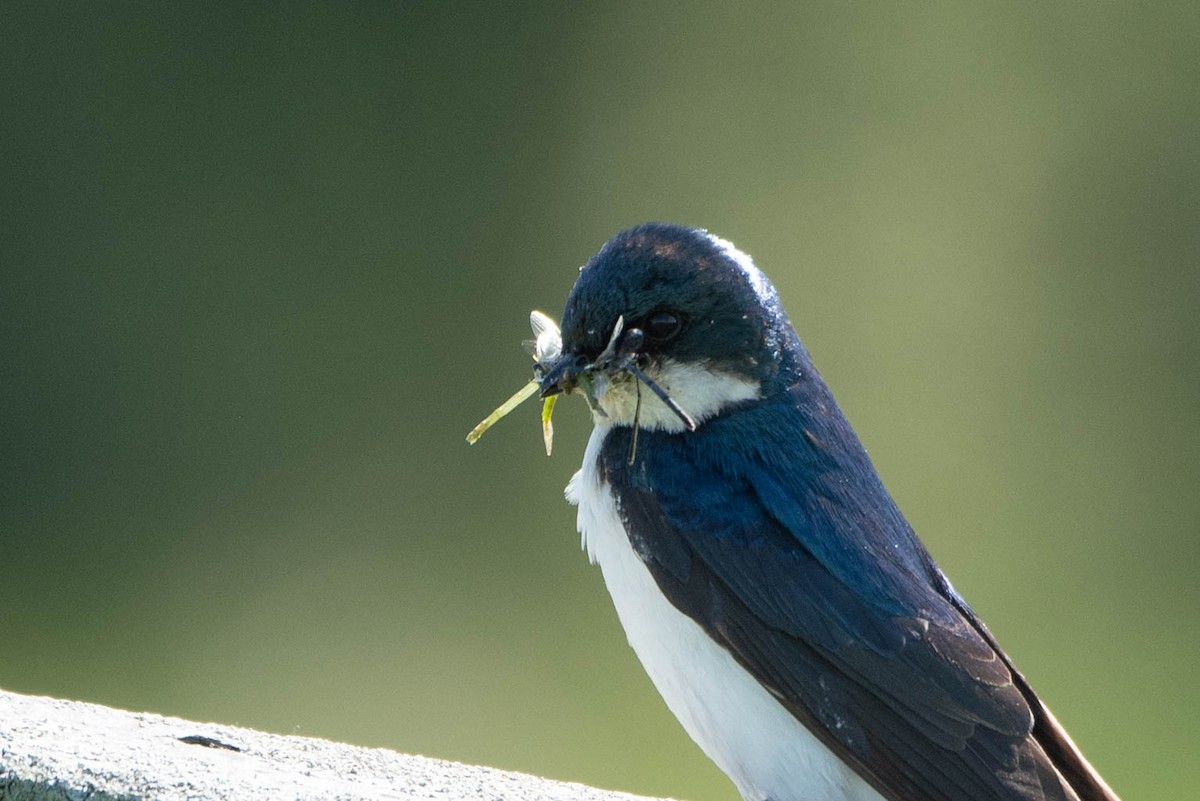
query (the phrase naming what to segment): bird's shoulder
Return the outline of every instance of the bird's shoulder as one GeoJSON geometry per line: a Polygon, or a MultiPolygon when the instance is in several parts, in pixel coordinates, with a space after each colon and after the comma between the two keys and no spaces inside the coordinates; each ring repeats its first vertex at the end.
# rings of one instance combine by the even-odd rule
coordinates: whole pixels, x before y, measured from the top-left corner
{"type": "Polygon", "coordinates": [[[947,606],[935,588],[941,574],[881,482],[862,445],[837,408],[808,409],[790,396],[748,403],[704,423],[696,433],[640,432],[635,458],[630,463],[630,429],[613,429],[599,455],[601,469],[620,497],[651,495],[664,524],[680,532],[695,548],[737,549],[782,559],[810,556],[829,574],[871,607],[884,614],[937,615],[947,606]]]}

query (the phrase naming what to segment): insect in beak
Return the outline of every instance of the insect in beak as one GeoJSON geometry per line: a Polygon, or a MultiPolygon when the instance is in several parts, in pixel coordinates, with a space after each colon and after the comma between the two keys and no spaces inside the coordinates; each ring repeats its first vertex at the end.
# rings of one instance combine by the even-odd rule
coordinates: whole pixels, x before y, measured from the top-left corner
{"type": "MultiPolygon", "coordinates": [[[[554,320],[542,312],[535,310],[530,313],[530,323],[535,339],[524,343],[534,360],[534,379],[527,383],[471,430],[466,437],[468,444],[475,444],[489,428],[541,389],[543,377],[560,357],[562,350],[561,332],[554,320]]],[[[547,455],[551,455],[553,439],[552,412],[558,397],[551,396],[544,399],[542,415],[543,440],[547,455]]]]}
{"type": "Polygon", "coordinates": [[[534,378],[493,411],[467,435],[467,443],[474,444],[492,426],[535,393],[543,397],[542,423],[543,439],[547,455],[551,455],[553,438],[552,414],[558,396],[580,390],[593,413],[606,417],[595,396],[592,376],[599,374],[610,377],[629,372],[634,378],[636,400],[628,463],[633,465],[636,455],[642,397],[640,385],[645,384],[681,421],[689,431],[696,431],[697,423],[661,386],[646,374],[639,364],[643,357],[640,351],[645,339],[643,332],[637,328],[625,329],[623,316],[618,317],[605,349],[592,361],[580,354],[564,353],[560,328],[547,314],[534,310],[530,315],[530,323],[536,340],[523,343],[534,359],[534,378]]]}

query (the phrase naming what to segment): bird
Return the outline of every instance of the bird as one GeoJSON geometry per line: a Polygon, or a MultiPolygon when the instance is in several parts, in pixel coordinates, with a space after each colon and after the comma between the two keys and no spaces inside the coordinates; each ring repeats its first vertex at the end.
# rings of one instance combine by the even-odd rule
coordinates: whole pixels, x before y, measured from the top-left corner
{"type": "Polygon", "coordinates": [[[598,566],[628,640],[672,714],[749,801],[1119,801],[976,615],[947,580],[902,514],[798,336],[772,283],[743,251],[705,230],[669,223],[645,223],[616,234],[580,270],[561,317],[561,347],[535,373],[542,398],[582,394],[592,408],[593,426],[581,467],[566,488],[588,557],[598,566]]]}

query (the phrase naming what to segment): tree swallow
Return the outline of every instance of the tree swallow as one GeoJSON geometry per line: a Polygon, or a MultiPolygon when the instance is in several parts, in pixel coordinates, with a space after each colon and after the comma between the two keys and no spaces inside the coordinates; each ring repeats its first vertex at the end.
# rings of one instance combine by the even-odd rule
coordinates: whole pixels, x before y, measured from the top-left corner
{"type": "Polygon", "coordinates": [[[542,396],[576,392],[588,397],[595,423],[581,468],[567,487],[587,553],[599,566],[631,645],[672,712],[707,755],[727,774],[747,801],[1117,801],[1117,796],[1089,764],[983,624],[945,578],[900,512],[795,332],[770,281],[733,245],[702,230],[647,223],[614,236],[582,269],[562,314],[562,352],[539,373],[542,396]]]}

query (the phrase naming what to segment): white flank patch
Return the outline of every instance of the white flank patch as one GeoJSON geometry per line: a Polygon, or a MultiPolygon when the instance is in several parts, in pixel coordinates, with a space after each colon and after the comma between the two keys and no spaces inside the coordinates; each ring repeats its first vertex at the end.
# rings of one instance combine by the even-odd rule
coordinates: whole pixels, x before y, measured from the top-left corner
{"type": "Polygon", "coordinates": [[[806,729],[696,623],[671,605],[631,546],[609,487],[600,481],[596,463],[610,425],[597,425],[589,440],[583,467],[572,479],[566,490],[567,499],[578,506],[578,525],[590,560],[599,565],[629,642],[666,703],[701,749],[729,776],[747,801],[883,801],[880,795],[806,729]]]}
{"type": "MultiPolygon", "coordinates": [[[[661,367],[647,369],[646,374],[699,424],[736,403],[761,397],[761,388],[758,383],[730,373],[711,370],[700,364],[686,363],[665,359],[661,367]]],[[[641,409],[639,417],[639,429],[681,432],[687,428],[682,420],[646,386],[635,387],[636,379],[631,373],[621,373],[612,378],[599,373],[594,380],[597,403],[608,417],[595,416],[596,424],[608,423],[629,426],[633,424],[639,390],[641,395],[641,409]]]]}

